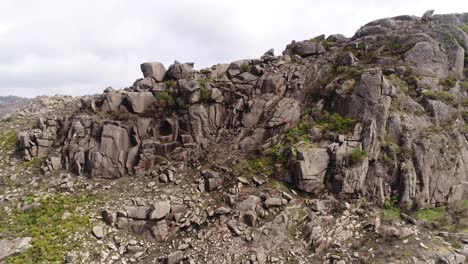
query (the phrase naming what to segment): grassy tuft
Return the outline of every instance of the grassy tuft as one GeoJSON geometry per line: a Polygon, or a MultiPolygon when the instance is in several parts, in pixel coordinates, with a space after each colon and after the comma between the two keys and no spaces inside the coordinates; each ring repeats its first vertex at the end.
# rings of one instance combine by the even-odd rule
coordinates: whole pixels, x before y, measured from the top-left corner
{"type": "Polygon", "coordinates": [[[285,137],[284,137],[287,142],[288,143],[293,145],[298,143],[302,141],[305,142],[310,142],[309,133],[309,132],[312,127],[312,123],[307,121],[302,121],[295,127],[286,132],[285,137]]]}
{"type": "Polygon", "coordinates": [[[448,89],[454,87],[456,85],[457,81],[458,80],[454,77],[445,77],[447,78],[443,78],[439,79],[439,85],[443,87],[444,89],[448,89]]]}
{"type": "Polygon", "coordinates": [[[355,166],[361,164],[366,157],[367,156],[367,152],[366,150],[362,150],[359,148],[354,148],[351,153],[347,156],[348,165],[353,166],[355,166]]]}
{"type": "Polygon", "coordinates": [[[233,170],[236,175],[247,177],[249,178],[258,175],[262,175],[272,176],[275,171],[275,165],[274,167],[275,160],[273,156],[269,155],[265,155],[254,159],[248,160],[244,160],[235,166],[233,170]]]}
{"type": "Polygon", "coordinates": [[[169,91],[165,90],[163,91],[158,92],[154,95],[158,102],[162,104],[169,105],[174,105],[175,102],[173,97],[170,93],[169,91]]]}
{"type": "Polygon", "coordinates": [[[7,131],[0,136],[0,148],[5,151],[12,151],[15,149],[17,141],[17,136],[15,131],[7,131]]]}
{"type": "Polygon", "coordinates": [[[460,83],[460,87],[462,90],[463,91],[468,91],[468,81],[463,81],[461,82],[460,83]]]}
{"type": "Polygon", "coordinates": [[[244,63],[240,66],[241,72],[245,73],[243,72],[249,72],[251,69],[251,67],[248,63],[244,63]]]}
{"type": "Polygon", "coordinates": [[[166,89],[175,88],[177,84],[178,83],[174,80],[167,80],[163,82],[166,89]]]}
{"type": "Polygon", "coordinates": [[[32,246],[21,254],[11,257],[6,261],[9,263],[62,263],[65,255],[67,252],[80,247],[80,239],[72,239],[76,233],[90,229],[91,225],[89,220],[88,213],[82,206],[88,204],[96,198],[92,196],[76,195],[55,195],[41,198],[37,201],[40,205],[37,208],[24,212],[20,210],[15,211],[9,216],[3,211],[0,218],[0,232],[7,235],[22,237],[32,237],[32,246]],[[67,211],[72,214],[69,217],[62,219],[63,214],[67,211]]]}
{"type": "Polygon", "coordinates": [[[415,215],[416,218],[421,220],[425,220],[429,222],[441,222],[445,217],[445,208],[443,207],[432,207],[434,208],[430,208],[422,209],[416,212],[415,215]]]}
{"type": "Polygon", "coordinates": [[[351,132],[355,125],[356,121],[350,117],[346,116],[347,117],[344,117],[337,113],[335,113],[331,115],[327,112],[325,112],[320,123],[325,126],[325,129],[334,132],[346,134],[345,133],[351,132]]]}
{"type": "Polygon", "coordinates": [[[427,98],[433,100],[439,100],[449,104],[453,104],[455,100],[455,96],[452,94],[446,91],[442,91],[438,92],[439,91],[433,91],[430,90],[426,91],[422,94],[427,98]]]}

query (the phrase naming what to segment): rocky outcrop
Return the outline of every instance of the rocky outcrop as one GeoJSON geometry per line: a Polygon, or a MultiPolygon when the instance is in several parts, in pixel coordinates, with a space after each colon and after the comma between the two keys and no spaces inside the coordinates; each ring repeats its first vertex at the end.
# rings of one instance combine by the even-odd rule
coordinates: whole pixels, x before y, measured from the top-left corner
{"type": "MultiPolygon", "coordinates": [[[[284,143],[283,135],[305,120],[311,124],[302,137],[307,142],[287,142],[288,156],[274,164],[276,176],[295,185],[300,190],[316,194],[327,192],[346,197],[371,197],[380,202],[396,197],[402,206],[409,208],[448,203],[467,197],[468,168],[466,119],[467,101],[465,59],[468,37],[460,26],[468,20],[466,15],[433,15],[429,13],[423,17],[403,16],[372,21],[358,30],[351,40],[339,35],[294,42],[286,46],[282,56],[275,56],[272,49],[256,59],[234,61],[229,64],[219,64],[207,69],[195,70],[192,63],[175,62],[167,69],[159,62],[142,63],[143,78],[123,90],[106,89],[102,95],[83,98],[79,109],[66,117],[48,116],[39,120],[36,128],[19,134],[19,147],[25,161],[41,156],[50,156],[42,170],[51,172],[64,168],[76,173],[102,178],[118,178],[130,174],[151,174],[162,164],[173,161],[198,163],[204,151],[214,146],[230,151],[239,150],[244,154],[259,153],[284,143]],[[353,126],[344,129],[343,125],[328,118],[334,114],[352,119],[353,126]]],[[[220,175],[207,172],[199,186],[213,192],[227,184],[220,175]]],[[[164,173],[166,183],[172,177],[164,173]]]]}

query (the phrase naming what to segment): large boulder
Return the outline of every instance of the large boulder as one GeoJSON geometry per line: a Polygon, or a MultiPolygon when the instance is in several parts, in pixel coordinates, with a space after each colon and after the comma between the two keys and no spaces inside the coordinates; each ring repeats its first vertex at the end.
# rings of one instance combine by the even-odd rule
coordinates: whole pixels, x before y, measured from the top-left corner
{"type": "Polygon", "coordinates": [[[102,112],[117,111],[118,111],[119,107],[122,103],[125,97],[125,95],[119,92],[118,92],[110,90],[102,94],[99,105],[102,112]]]}
{"type": "Polygon", "coordinates": [[[291,128],[297,125],[299,121],[300,117],[300,103],[293,98],[282,98],[275,107],[271,114],[271,116],[268,121],[266,125],[268,127],[276,127],[284,124],[287,128],[291,128]]]}
{"type": "Polygon", "coordinates": [[[131,110],[135,113],[140,114],[144,112],[153,104],[157,102],[154,96],[151,92],[129,92],[126,94],[126,98],[131,106],[131,110]]]}
{"type": "Polygon", "coordinates": [[[437,43],[433,43],[425,41],[419,42],[411,49],[405,53],[404,58],[405,62],[412,66],[416,68],[418,72],[426,76],[432,77],[441,78],[448,76],[449,71],[448,66],[449,66],[449,62],[446,54],[441,51],[437,43]]]}
{"type": "Polygon", "coordinates": [[[314,193],[318,193],[324,189],[324,182],[327,169],[330,161],[330,157],[328,153],[326,148],[316,148],[305,145],[303,146],[297,147],[297,152],[296,157],[293,161],[292,169],[293,181],[297,188],[304,191],[314,193]]]}
{"type": "Polygon", "coordinates": [[[126,174],[126,163],[128,152],[131,146],[129,133],[127,129],[115,123],[107,122],[103,126],[99,148],[94,148],[90,150],[89,157],[90,168],[89,168],[91,177],[108,178],[119,178],[126,174]]]}
{"type": "Polygon", "coordinates": [[[300,42],[292,41],[290,45],[289,43],[286,47],[285,51],[283,51],[283,55],[298,55],[302,57],[306,57],[308,56],[321,54],[325,52],[325,48],[323,46],[321,42],[315,41],[305,40],[300,42]]]}
{"type": "Polygon", "coordinates": [[[185,63],[183,64],[177,61],[175,61],[169,68],[167,72],[167,77],[170,79],[180,80],[181,79],[188,79],[192,76],[194,72],[193,68],[189,64],[185,63]]]}
{"type": "Polygon", "coordinates": [[[185,103],[190,104],[196,103],[200,101],[201,97],[200,89],[200,85],[196,81],[183,79],[178,81],[178,88],[179,94],[181,94],[184,99],[185,103]]]}
{"type": "Polygon", "coordinates": [[[141,70],[143,74],[144,78],[152,78],[159,82],[163,80],[165,76],[166,72],[166,70],[163,64],[159,62],[147,62],[140,65],[141,70]]]}

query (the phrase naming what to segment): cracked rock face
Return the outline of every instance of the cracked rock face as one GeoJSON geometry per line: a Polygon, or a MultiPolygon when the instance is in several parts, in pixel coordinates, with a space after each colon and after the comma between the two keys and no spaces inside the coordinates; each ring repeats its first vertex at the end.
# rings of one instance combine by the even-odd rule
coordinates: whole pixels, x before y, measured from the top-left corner
{"type": "MultiPolygon", "coordinates": [[[[352,197],[368,196],[383,202],[397,195],[400,205],[411,208],[452,202],[467,196],[468,167],[466,125],[466,103],[467,91],[461,88],[466,72],[464,57],[468,42],[467,35],[460,26],[468,21],[467,15],[434,15],[429,13],[422,18],[405,16],[375,20],[365,25],[350,39],[337,35],[293,42],[287,46],[282,56],[275,56],[271,49],[258,59],[241,60],[197,71],[191,63],[174,62],[167,70],[160,62],[142,63],[141,68],[144,78],[136,81],[132,86],[120,91],[109,88],[101,95],[82,99],[80,109],[65,118],[49,116],[41,119],[36,128],[19,134],[21,152],[25,161],[55,151],[54,156],[48,159],[44,170],[50,172],[62,168],[95,178],[117,179],[130,174],[150,174],[162,164],[173,161],[197,163],[205,151],[212,147],[240,150],[243,154],[264,152],[269,148],[282,144],[283,135],[306,119],[316,125],[308,131],[307,137],[314,145],[288,145],[289,151],[295,155],[287,157],[288,163],[277,169],[275,177],[295,185],[300,190],[315,194],[325,192],[352,197]],[[321,120],[328,113],[336,113],[354,120],[356,125],[347,131],[329,131],[321,120]],[[350,162],[350,156],[357,152],[366,154],[356,165],[350,162]],[[454,78],[452,88],[443,84],[446,78],[454,78]]],[[[199,187],[209,191],[216,191],[225,187],[224,177],[205,177],[199,187]]],[[[159,175],[163,182],[176,181],[172,173],[159,175]]]]}
{"type": "MultiPolygon", "coordinates": [[[[187,263],[369,263],[377,259],[395,263],[402,259],[388,257],[387,241],[402,242],[399,248],[415,247],[425,253],[404,259],[411,263],[464,262],[465,258],[456,252],[431,254],[438,248],[432,234],[421,234],[421,223],[405,213],[414,209],[442,205],[449,206],[468,198],[467,64],[465,60],[468,38],[463,25],[468,23],[468,14],[438,15],[428,12],[423,17],[403,16],[376,20],[365,25],[350,39],[338,34],[291,42],[279,57],[271,49],[258,58],[241,60],[200,70],[195,70],[192,63],[175,62],[166,69],[159,61],[140,64],[143,76],[127,88],[119,90],[108,88],[100,95],[83,97],[74,101],[66,98],[42,99],[21,114],[39,115],[36,125],[18,133],[18,148],[23,161],[44,160],[41,169],[45,177],[35,175],[33,181],[49,182],[60,192],[72,193],[75,188],[83,192],[104,193],[110,197],[97,211],[107,225],[97,224],[89,232],[104,251],[92,261],[120,263],[140,262],[187,263]],[[385,204],[404,209],[397,221],[385,219],[377,207],[385,204]],[[63,109],[70,109],[61,113],[50,109],[59,106],[63,109]]],[[[41,206],[37,203],[16,206],[25,213],[41,206]]],[[[2,240],[9,252],[21,246],[2,240]]],[[[10,190],[0,201],[5,202],[19,192],[10,190]]],[[[66,259],[77,259],[71,252],[66,259]]],[[[457,234],[460,241],[465,234],[457,234]]]]}

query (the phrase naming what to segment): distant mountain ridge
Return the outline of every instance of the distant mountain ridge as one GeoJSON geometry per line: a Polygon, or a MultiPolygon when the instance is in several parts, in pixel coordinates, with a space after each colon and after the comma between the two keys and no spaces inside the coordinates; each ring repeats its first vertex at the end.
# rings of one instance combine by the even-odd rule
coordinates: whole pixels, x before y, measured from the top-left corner
{"type": "Polygon", "coordinates": [[[33,99],[26,98],[14,96],[0,96],[0,117],[2,117],[8,114],[25,107],[26,106],[30,103],[33,99]]]}

